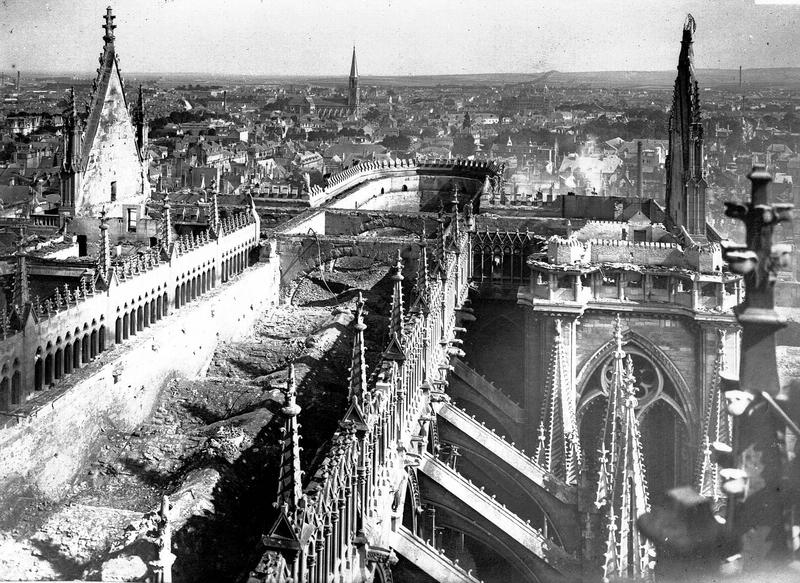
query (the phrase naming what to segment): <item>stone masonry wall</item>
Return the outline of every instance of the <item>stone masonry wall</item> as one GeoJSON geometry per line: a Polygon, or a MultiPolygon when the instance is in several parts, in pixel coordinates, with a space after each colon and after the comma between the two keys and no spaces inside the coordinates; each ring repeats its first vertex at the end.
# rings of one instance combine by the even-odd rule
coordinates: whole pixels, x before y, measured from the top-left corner
{"type": "Polygon", "coordinates": [[[97,438],[106,427],[131,431],[150,415],[162,386],[173,377],[196,375],[206,367],[219,342],[235,338],[247,332],[261,313],[277,302],[279,270],[276,257],[245,271],[227,284],[214,289],[200,300],[187,306],[139,333],[135,341],[115,346],[74,375],[75,382],[47,404],[0,430],[0,504],[24,494],[24,484],[49,497],[57,498],[92,454],[97,438]]]}

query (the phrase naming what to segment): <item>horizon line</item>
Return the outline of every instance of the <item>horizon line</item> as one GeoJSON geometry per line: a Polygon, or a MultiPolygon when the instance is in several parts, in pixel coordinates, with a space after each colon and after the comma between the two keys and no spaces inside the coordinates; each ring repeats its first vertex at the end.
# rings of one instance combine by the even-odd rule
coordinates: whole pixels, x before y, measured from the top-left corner
{"type": "MultiPolygon", "coordinates": [[[[565,74],[570,75],[636,73],[671,73],[675,69],[614,69],[570,71],[551,69],[552,70],[529,72],[485,72],[439,73],[390,74],[375,73],[371,74],[359,74],[359,79],[372,77],[389,78],[488,76],[540,76],[548,74],[565,74]]],[[[180,75],[212,75],[220,77],[285,78],[324,79],[335,77],[341,77],[346,80],[349,75],[341,73],[322,74],[286,73],[227,73],[203,71],[131,71],[124,73],[124,76],[140,76],[144,75],[157,76],[180,75]]],[[[96,76],[96,72],[76,70],[69,71],[63,70],[45,70],[33,69],[26,71],[18,67],[5,70],[0,68],[0,73],[6,73],[10,71],[15,75],[17,71],[32,76],[63,76],[86,75],[90,80],[96,76]]],[[[800,66],[765,66],[761,67],[741,68],[742,72],[755,71],[785,70],[790,69],[800,70],[800,66]]],[[[724,71],[739,72],[739,66],[733,68],[719,67],[696,68],[695,71],[724,71]]]]}

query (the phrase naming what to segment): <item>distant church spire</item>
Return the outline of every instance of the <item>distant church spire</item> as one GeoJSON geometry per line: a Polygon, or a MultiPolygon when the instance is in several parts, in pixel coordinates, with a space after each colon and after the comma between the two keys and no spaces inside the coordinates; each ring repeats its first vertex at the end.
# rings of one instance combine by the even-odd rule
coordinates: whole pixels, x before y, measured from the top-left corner
{"type": "Polygon", "coordinates": [[[666,210],[674,226],[684,228],[691,234],[704,239],[706,226],[706,182],[704,178],[703,159],[703,129],[700,114],[699,87],[695,77],[693,62],[693,37],[696,27],[695,18],[688,14],[684,25],[674,90],[672,107],[669,120],[669,148],[666,163],[666,210]]]}
{"type": "Polygon", "coordinates": [[[348,88],[348,106],[352,109],[354,114],[358,116],[360,105],[360,98],[358,86],[358,73],[356,55],[356,50],[354,45],[353,49],[351,67],[348,88]]]}

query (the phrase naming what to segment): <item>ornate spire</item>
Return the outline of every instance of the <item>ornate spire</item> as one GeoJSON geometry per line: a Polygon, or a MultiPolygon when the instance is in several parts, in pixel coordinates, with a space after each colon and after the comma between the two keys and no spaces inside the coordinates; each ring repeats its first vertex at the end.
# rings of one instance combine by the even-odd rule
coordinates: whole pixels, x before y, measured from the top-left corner
{"type": "Polygon", "coordinates": [[[621,322],[618,315],[615,327],[616,348],[613,355],[614,364],[609,391],[601,453],[596,504],[599,508],[605,508],[606,547],[603,566],[603,581],[614,579],[643,579],[651,575],[654,565],[654,547],[639,531],[636,521],[639,516],[650,510],[636,409],[635,384],[632,361],[622,348],[621,322]]]}
{"type": "Polygon", "coordinates": [[[17,245],[15,271],[14,274],[12,300],[13,304],[21,314],[23,309],[30,301],[29,281],[27,267],[27,254],[25,248],[25,231],[20,227],[19,240],[17,245]]]}
{"type": "Polygon", "coordinates": [[[366,327],[363,320],[363,311],[365,302],[360,291],[356,302],[355,331],[352,352],[350,376],[349,381],[349,400],[356,403],[363,408],[363,400],[367,385],[366,372],[366,364],[364,334],[366,327]]]}
{"type": "Polygon", "coordinates": [[[395,272],[392,276],[394,283],[389,328],[389,345],[384,353],[384,357],[391,360],[405,360],[405,355],[403,350],[404,342],[404,336],[403,325],[404,321],[402,287],[403,276],[402,274],[403,266],[400,248],[398,248],[395,272]]]}
{"type": "Polygon", "coordinates": [[[111,270],[111,257],[107,221],[107,212],[104,207],[100,214],[100,233],[98,254],[97,261],[97,271],[105,283],[109,282],[111,270]]]}
{"type": "Polygon", "coordinates": [[[683,227],[696,238],[704,239],[706,226],[706,185],[703,166],[703,132],[700,114],[699,89],[693,66],[693,37],[696,27],[694,19],[689,13],[684,25],[669,122],[669,147],[666,162],[666,211],[675,227],[683,227]]]}
{"type": "Polygon", "coordinates": [[[577,474],[580,462],[580,446],[577,434],[575,406],[575,397],[568,368],[568,360],[563,340],[561,319],[556,319],[555,324],[555,336],[551,355],[549,377],[540,417],[539,444],[536,457],[539,464],[569,484],[574,484],[577,480],[577,474]]]}
{"type": "Polygon", "coordinates": [[[721,488],[721,483],[718,465],[713,462],[711,456],[712,443],[720,442],[730,446],[730,417],[724,402],[721,388],[720,375],[726,369],[725,354],[725,330],[718,330],[718,349],[713,371],[713,383],[706,400],[703,430],[703,439],[701,455],[701,461],[697,481],[698,490],[701,495],[712,500],[715,511],[720,512],[724,509],[726,497],[721,488]]]}
{"type": "Polygon", "coordinates": [[[277,503],[278,507],[284,510],[287,516],[292,516],[297,509],[302,495],[302,474],[300,464],[300,438],[299,431],[300,427],[297,418],[302,409],[296,402],[297,393],[296,388],[294,365],[290,364],[288,370],[288,374],[284,396],[284,405],[281,411],[285,418],[282,430],[282,444],[277,503]]]}

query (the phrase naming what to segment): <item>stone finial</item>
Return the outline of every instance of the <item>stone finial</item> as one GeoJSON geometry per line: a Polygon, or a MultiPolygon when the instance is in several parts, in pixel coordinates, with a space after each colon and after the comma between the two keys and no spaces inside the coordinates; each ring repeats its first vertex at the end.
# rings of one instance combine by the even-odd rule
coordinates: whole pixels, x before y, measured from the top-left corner
{"type": "Polygon", "coordinates": [[[102,26],[105,32],[103,38],[105,42],[109,44],[113,43],[115,39],[114,32],[113,32],[116,26],[113,22],[116,17],[113,15],[112,8],[109,6],[104,17],[104,23],[102,26]]]}

